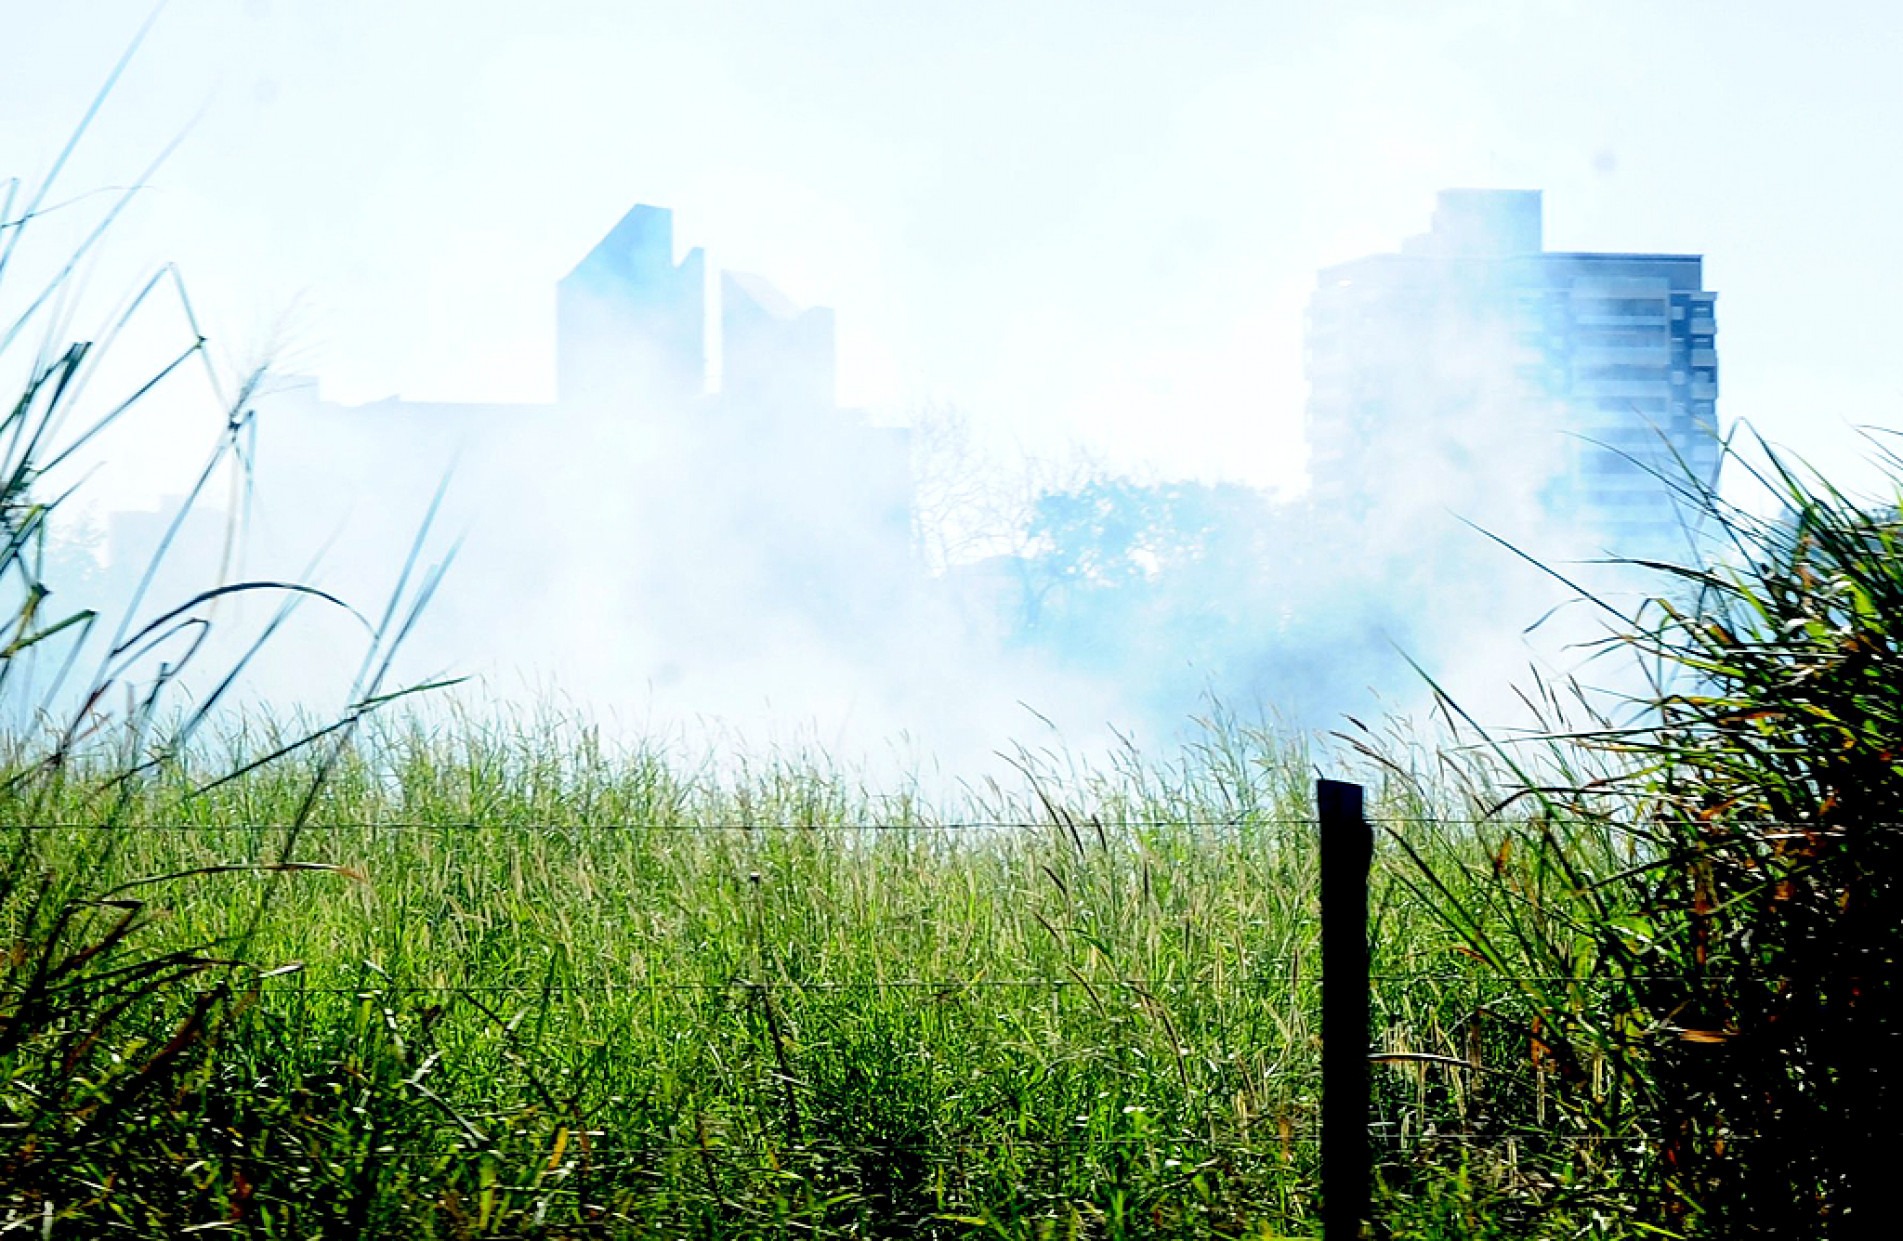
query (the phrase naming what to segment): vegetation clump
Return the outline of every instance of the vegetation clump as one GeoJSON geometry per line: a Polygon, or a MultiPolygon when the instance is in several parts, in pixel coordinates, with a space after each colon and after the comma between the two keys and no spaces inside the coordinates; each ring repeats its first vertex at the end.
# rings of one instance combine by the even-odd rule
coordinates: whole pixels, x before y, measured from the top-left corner
{"type": "Polygon", "coordinates": [[[1657,1226],[1720,1237],[1875,1236],[1887,1229],[1876,1163],[1899,1114],[1897,1040],[1903,1026],[1903,528],[1896,505],[1859,502],[1768,451],[1754,476],[1777,501],[1772,516],[1756,516],[1699,491],[1715,550],[1705,565],[1638,564],[1666,585],[1612,639],[1654,672],[1619,723],[1600,713],[1527,743],[1489,738],[1463,760],[1448,756],[1484,822],[1452,852],[1414,855],[1417,888],[1505,993],[1488,1016],[1524,1041],[1526,1072],[1565,1135],[1531,1145],[1552,1155],[1549,1190],[1600,1185],[1605,1211],[1638,1205],[1657,1226]]]}

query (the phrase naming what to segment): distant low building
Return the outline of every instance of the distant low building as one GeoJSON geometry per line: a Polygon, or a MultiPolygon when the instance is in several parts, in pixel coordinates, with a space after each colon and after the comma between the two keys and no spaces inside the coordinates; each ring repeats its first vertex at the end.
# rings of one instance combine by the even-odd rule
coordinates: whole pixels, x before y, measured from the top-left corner
{"type": "Polygon", "coordinates": [[[836,362],[834,314],[828,307],[798,308],[762,277],[726,271],[721,278],[722,381],[721,396],[723,403],[757,412],[770,409],[807,414],[836,408],[836,362]]]}
{"type": "Polygon", "coordinates": [[[1677,498],[1686,485],[1715,486],[1719,465],[1714,293],[1704,288],[1700,255],[1556,252],[1544,249],[1539,191],[1449,190],[1440,195],[1430,231],[1390,252],[1323,269],[1311,300],[1307,331],[1308,419],[1314,504],[1322,511],[1353,519],[1409,491],[1433,491],[1509,524],[1532,515],[1564,525],[1620,554],[1643,555],[1683,548],[1688,514],[1677,498]],[[1514,496],[1525,502],[1517,514],[1506,506],[1514,496]]]}

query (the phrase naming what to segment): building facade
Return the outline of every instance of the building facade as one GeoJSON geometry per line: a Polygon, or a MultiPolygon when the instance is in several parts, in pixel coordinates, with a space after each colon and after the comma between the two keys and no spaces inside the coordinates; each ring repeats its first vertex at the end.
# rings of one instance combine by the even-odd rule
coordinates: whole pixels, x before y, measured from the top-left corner
{"type": "Polygon", "coordinates": [[[1313,495],[1319,510],[1353,520],[1408,490],[1431,492],[1497,522],[1548,521],[1618,555],[1645,556],[1683,550],[1690,517],[1686,492],[1715,485],[1719,466],[1714,293],[1704,288],[1700,255],[1556,252],[1544,249],[1540,194],[1536,191],[1452,190],[1441,193],[1430,231],[1399,249],[1323,269],[1310,304],[1307,334],[1308,419],[1313,495]]]}

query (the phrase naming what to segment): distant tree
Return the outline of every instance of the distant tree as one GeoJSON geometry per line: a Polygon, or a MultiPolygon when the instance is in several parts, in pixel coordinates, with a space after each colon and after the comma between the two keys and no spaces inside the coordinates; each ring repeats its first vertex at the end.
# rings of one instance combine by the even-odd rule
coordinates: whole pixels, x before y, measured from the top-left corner
{"type": "Polygon", "coordinates": [[[915,412],[911,421],[913,538],[926,570],[935,574],[999,556],[1026,557],[1030,552],[1030,533],[1039,497],[1080,487],[1093,473],[1089,459],[1078,450],[1056,459],[1007,454],[982,440],[968,416],[952,406],[928,406],[915,412]]]}
{"type": "Polygon", "coordinates": [[[1029,529],[1022,638],[1069,663],[1117,675],[1155,706],[1183,707],[1206,689],[1246,691],[1249,671],[1274,642],[1274,586],[1287,553],[1285,524],[1267,495],[1242,485],[1187,482],[1148,483],[1126,478],[1098,477],[1072,489],[1044,494],[1034,503],[1029,529]]]}
{"type": "Polygon", "coordinates": [[[1181,482],[1147,484],[1124,478],[1097,478],[1071,490],[1043,495],[1035,503],[1030,530],[1033,553],[1053,578],[1068,585],[1100,589],[1174,583],[1185,575],[1213,568],[1242,569],[1244,559],[1267,550],[1264,537],[1271,528],[1271,511],[1265,494],[1240,485],[1181,482]]]}

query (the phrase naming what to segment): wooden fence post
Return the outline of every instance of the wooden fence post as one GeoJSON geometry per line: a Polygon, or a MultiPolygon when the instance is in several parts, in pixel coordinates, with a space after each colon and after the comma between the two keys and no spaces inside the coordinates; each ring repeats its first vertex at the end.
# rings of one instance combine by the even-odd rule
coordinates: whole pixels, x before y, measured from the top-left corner
{"type": "Polygon", "coordinates": [[[1371,1190],[1369,1031],[1370,1005],[1370,955],[1367,934],[1368,878],[1372,857],[1372,834],[1363,813],[1363,789],[1359,785],[1323,779],[1317,785],[1320,863],[1322,1086],[1321,1125],[1323,1241],[1357,1241],[1370,1214],[1371,1190]]]}

